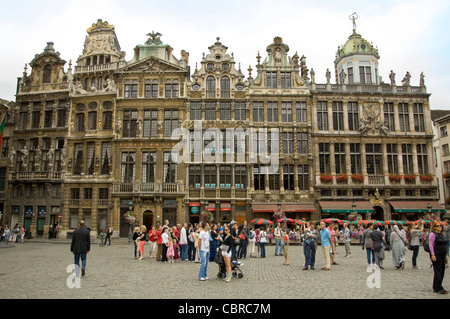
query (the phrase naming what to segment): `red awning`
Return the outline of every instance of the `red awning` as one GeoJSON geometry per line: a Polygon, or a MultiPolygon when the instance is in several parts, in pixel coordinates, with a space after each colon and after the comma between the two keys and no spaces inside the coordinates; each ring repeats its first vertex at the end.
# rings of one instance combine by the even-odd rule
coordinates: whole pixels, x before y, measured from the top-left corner
{"type": "Polygon", "coordinates": [[[353,213],[353,209],[352,204],[354,203],[356,204],[355,211],[357,213],[368,213],[373,212],[373,208],[368,201],[319,201],[323,213],[353,213]]]}
{"type": "Polygon", "coordinates": [[[198,202],[190,202],[189,205],[190,207],[194,206],[195,207],[199,207],[200,205],[200,203],[198,202]]]}
{"type": "Polygon", "coordinates": [[[445,208],[436,201],[389,201],[393,207],[395,212],[412,213],[428,213],[428,204],[432,205],[431,206],[431,212],[436,212],[445,213],[445,208]]]}
{"type": "Polygon", "coordinates": [[[314,205],[312,204],[302,204],[298,203],[300,204],[282,204],[281,206],[281,210],[287,212],[315,212],[316,210],[314,205]]]}
{"type": "Polygon", "coordinates": [[[207,206],[206,210],[210,211],[214,211],[216,210],[215,206],[215,202],[209,202],[208,206],[207,206]]]}
{"type": "Polygon", "coordinates": [[[262,203],[264,204],[253,204],[253,211],[256,212],[274,212],[278,211],[278,205],[276,204],[268,204],[262,203]]]}
{"type": "Polygon", "coordinates": [[[220,206],[220,210],[223,211],[231,211],[231,204],[228,202],[222,202],[220,206]]]}

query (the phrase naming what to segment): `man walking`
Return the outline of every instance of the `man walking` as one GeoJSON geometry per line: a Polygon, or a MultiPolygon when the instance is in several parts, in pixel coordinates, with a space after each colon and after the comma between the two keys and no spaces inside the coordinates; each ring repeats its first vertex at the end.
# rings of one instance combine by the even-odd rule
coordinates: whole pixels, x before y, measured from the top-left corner
{"type": "Polygon", "coordinates": [[[204,281],[209,279],[207,276],[207,268],[209,263],[210,247],[210,243],[209,239],[210,235],[210,227],[209,223],[203,223],[202,228],[201,226],[202,229],[199,234],[199,240],[198,244],[199,252],[201,263],[199,274],[199,279],[200,281],[204,281]]]}
{"type": "Polygon", "coordinates": [[[320,269],[325,270],[330,270],[330,241],[331,235],[329,231],[326,227],[326,225],[324,221],[320,222],[320,228],[321,228],[320,232],[321,242],[322,252],[324,256],[325,262],[325,266],[320,269]]]}
{"type": "Polygon", "coordinates": [[[80,221],[78,229],[73,232],[71,246],[71,251],[74,255],[74,262],[76,266],[76,276],[79,277],[80,261],[81,257],[82,265],[81,267],[82,271],[82,276],[85,276],[86,262],[87,253],[89,253],[90,249],[90,233],[85,227],[84,221],[80,221]]]}
{"type": "Polygon", "coordinates": [[[282,234],[281,225],[278,221],[277,227],[274,230],[274,235],[276,243],[275,254],[275,256],[282,256],[284,247],[283,249],[282,234]]]}
{"type": "Polygon", "coordinates": [[[184,224],[180,231],[180,236],[181,254],[181,260],[187,260],[188,251],[187,232],[187,225],[185,222],[184,224]]]}
{"type": "Polygon", "coordinates": [[[305,229],[304,235],[305,243],[304,241],[305,249],[304,247],[305,260],[305,264],[303,270],[308,270],[308,266],[310,269],[314,270],[316,250],[317,246],[318,238],[320,236],[318,232],[315,228],[315,222],[310,222],[309,227],[305,229]]]}
{"type": "Polygon", "coordinates": [[[344,257],[350,258],[351,256],[351,251],[350,247],[351,241],[351,233],[350,231],[347,223],[344,223],[343,241],[344,243],[345,251],[345,255],[344,257]]]}

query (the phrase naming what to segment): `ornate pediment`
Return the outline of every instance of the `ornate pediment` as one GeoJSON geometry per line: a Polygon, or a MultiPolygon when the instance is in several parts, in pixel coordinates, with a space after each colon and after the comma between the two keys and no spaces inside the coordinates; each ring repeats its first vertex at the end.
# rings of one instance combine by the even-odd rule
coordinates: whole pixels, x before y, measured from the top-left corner
{"type": "Polygon", "coordinates": [[[121,69],[121,71],[128,72],[157,72],[155,73],[164,72],[184,72],[187,70],[180,66],[175,65],[166,61],[161,60],[155,57],[151,57],[137,62],[131,63],[121,69]]]}
{"type": "Polygon", "coordinates": [[[365,103],[363,107],[363,115],[360,119],[360,125],[359,129],[360,133],[364,135],[380,133],[384,135],[389,135],[389,130],[386,124],[381,119],[381,107],[379,103],[365,103]]]}

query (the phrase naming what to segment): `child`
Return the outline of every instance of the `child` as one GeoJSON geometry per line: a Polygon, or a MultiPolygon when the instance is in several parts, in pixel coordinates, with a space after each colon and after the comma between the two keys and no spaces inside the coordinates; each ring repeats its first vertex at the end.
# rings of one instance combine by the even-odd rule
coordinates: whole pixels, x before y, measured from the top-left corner
{"type": "Polygon", "coordinates": [[[102,248],[105,242],[106,234],[104,230],[102,230],[102,232],[100,234],[100,241],[101,239],[100,244],[100,245],[102,248]]]}
{"type": "Polygon", "coordinates": [[[173,239],[171,239],[168,241],[167,248],[167,252],[166,256],[168,260],[169,263],[173,263],[174,261],[174,257],[175,253],[174,252],[174,248],[173,239]]]}
{"type": "Polygon", "coordinates": [[[179,246],[177,242],[177,239],[175,238],[173,238],[174,256],[174,261],[175,261],[180,258],[178,251],[179,246]]]}
{"type": "Polygon", "coordinates": [[[285,258],[285,263],[284,261],[283,265],[289,265],[289,257],[288,253],[289,243],[289,237],[287,232],[286,230],[283,234],[282,239],[284,246],[283,255],[285,258]]]}

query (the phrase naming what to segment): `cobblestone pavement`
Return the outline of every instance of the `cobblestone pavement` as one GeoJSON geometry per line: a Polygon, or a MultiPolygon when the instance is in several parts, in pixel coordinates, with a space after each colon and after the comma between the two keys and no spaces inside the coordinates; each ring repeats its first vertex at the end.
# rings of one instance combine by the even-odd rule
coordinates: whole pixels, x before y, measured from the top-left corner
{"type": "MultiPolygon", "coordinates": [[[[67,267],[73,263],[73,255],[70,251],[70,243],[66,241],[32,240],[27,242],[16,244],[8,248],[0,247],[0,288],[0,298],[61,299],[75,298],[132,299],[136,298],[161,299],[235,299],[322,298],[333,299],[337,298],[368,299],[376,298],[399,299],[431,298],[449,299],[448,295],[438,295],[432,292],[433,272],[427,255],[421,247],[418,259],[419,270],[411,269],[411,252],[407,250],[407,262],[404,270],[398,270],[393,267],[391,253],[387,252],[384,264],[385,269],[381,271],[378,282],[374,270],[367,271],[366,260],[366,252],[359,246],[352,246],[352,258],[344,258],[344,248],[340,245],[336,259],[338,265],[332,266],[330,271],[319,270],[325,265],[322,253],[319,249],[316,256],[316,270],[302,270],[304,261],[303,246],[291,245],[289,249],[290,266],[283,265],[284,257],[274,256],[274,246],[267,246],[267,259],[253,258],[244,259],[242,268],[244,278],[233,278],[229,284],[217,279],[218,265],[211,261],[207,270],[210,280],[202,282],[198,280],[198,275],[200,264],[181,261],[171,264],[156,262],[154,258],[147,257],[140,261],[133,258],[134,247],[122,239],[116,239],[111,246],[101,247],[94,243],[87,258],[86,276],[81,278],[81,288],[68,288],[67,282],[73,271],[67,272],[67,267]],[[379,288],[369,288],[379,284],[379,288]]],[[[450,274],[446,273],[443,286],[450,290],[450,274]]]]}

